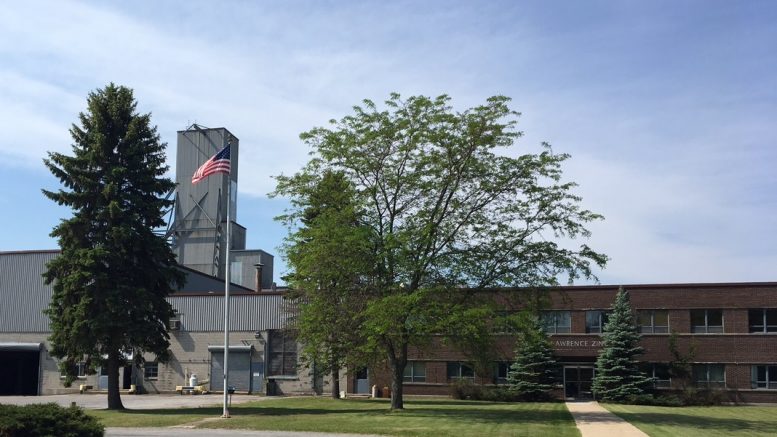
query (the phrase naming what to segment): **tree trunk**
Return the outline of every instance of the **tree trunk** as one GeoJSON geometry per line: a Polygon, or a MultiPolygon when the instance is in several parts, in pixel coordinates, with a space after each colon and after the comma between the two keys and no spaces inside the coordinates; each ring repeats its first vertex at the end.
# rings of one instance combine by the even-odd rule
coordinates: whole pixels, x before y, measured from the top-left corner
{"type": "Polygon", "coordinates": [[[392,372],[391,391],[391,410],[400,410],[404,408],[403,399],[403,378],[404,372],[407,362],[407,351],[408,347],[407,342],[404,342],[400,347],[399,356],[394,356],[394,354],[389,353],[389,360],[392,372]]]}
{"type": "Polygon", "coordinates": [[[119,386],[119,351],[109,353],[108,362],[108,410],[123,410],[124,408],[120,397],[119,386]]]}
{"type": "Polygon", "coordinates": [[[331,375],[332,379],[331,390],[331,395],[332,399],[339,399],[340,391],[339,367],[333,364],[331,367],[331,375]]]}

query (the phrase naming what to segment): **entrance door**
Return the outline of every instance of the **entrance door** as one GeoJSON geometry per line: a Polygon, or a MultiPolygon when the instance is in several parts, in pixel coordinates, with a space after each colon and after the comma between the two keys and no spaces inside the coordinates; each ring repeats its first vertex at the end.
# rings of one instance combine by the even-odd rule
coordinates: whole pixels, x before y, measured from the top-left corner
{"type": "Polygon", "coordinates": [[[355,393],[360,394],[366,394],[370,393],[368,376],[368,372],[367,368],[363,368],[357,372],[356,377],[356,389],[355,393]]]}
{"type": "Polygon", "coordinates": [[[564,376],[565,398],[570,399],[593,399],[592,386],[592,381],[595,369],[591,366],[564,366],[564,376]]]}

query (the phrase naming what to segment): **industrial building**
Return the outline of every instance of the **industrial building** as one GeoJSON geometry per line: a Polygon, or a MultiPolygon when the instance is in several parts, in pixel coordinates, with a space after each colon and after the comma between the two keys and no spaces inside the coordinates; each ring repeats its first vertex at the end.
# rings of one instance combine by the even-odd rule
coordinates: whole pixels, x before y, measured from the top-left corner
{"type": "MultiPolygon", "coordinates": [[[[160,231],[170,242],[186,280],[185,285],[167,299],[177,313],[169,328],[172,358],[168,364],[156,363],[150,355],[143,369],[135,369],[129,363],[119,372],[123,390],[135,385],[139,391],[154,392],[174,391],[177,386],[187,385],[193,375],[214,390],[223,390],[224,277],[226,270],[226,229],[227,205],[231,205],[230,280],[230,384],[240,393],[266,393],[268,381],[272,381],[271,389],[278,393],[305,394],[320,390],[320,382],[298,367],[298,345],[292,331],[285,330],[286,321],[293,311],[273,282],[273,256],[266,251],[246,249],[246,228],[237,223],[236,199],[238,175],[239,140],[225,128],[207,129],[196,124],[178,133],[176,173],[177,188],[169,195],[174,201],[168,228],[160,231]],[[227,144],[231,145],[231,174],[216,174],[194,186],[189,179],[196,169],[227,144]],[[231,184],[232,202],[226,202],[227,184],[231,184]]],[[[49,305],[53,288],[44,284],[42,275],[48,262],[60,253],[56,250],[0,252],[0,375],[0,395],[30,395],[72,392],[84,385],[99,390],[107,387],[107,375],[88,375],[83,366],[79,367],[79,380],[71,388],[65,388],[55,359],[49,355],[49,320],[42,312],[49,305]]]]}
{"type": "MultiPolygon", "coordinates": [[[[187,276],[185,286],[167,298],[177,313],[170,326],[172,360],[167,363],[154,362],[152,356],[143,368],[124,367],[120,374],[123,390],[133,386],[144,392],[172,392],[195,376],[216,391],[222,390],[223,362],[224,278],[226,271],[226,216],[230,217],[232,228],[230,263],[231,286],[230,383],[240,393],[321,394],[324,382],[308,368],[300,366],[299,345],[287,324],[295,309],[273,282],[273,256],[266,251],[246,249],[246,228],[237,223],[236,199],[238,175],[239,140],[225,128],[209,129],[194,125],[178,133],[176,173],[177,185],[168,228],[161,231],[177,255],[180,270],[187,276]],[[229,143],[232,148],[232,171],[230,175],[215,174],[199,185],[190,184],[190,177],[203,162],[229,143]],[[230,186],[234,199],[227,203],[226,194],[230,186]]],[[[733,284],[667,284],[626,286],[636,313],[645,353],[641,358],[659,390],[678,390],[683,382],[672,379],[666,369],[671,359],[669,340],[675,332],[680,352],[687,353],[692,364],[692,386],[720,390],[732,399],[750,402],[777,402],[777,283],[737,283],[733,284]]],[[[0,395],[37,395],[78,391],[81,385],[102,389],[107,387],[107,375],[89,375],[81,365],[79,379],[72,388],[64,388],[56,361],[49,353],[49,320],[42,312],[48,305],[53,291],[41,278],[47,263],[59,254],[56,250],[0,252],[0,395]]],[[[618,286],[570,286],[550,289],[551,304],[541,315],[563,369],[559,397],[579,399],[591,397],[594,363],[601,347],[601,331],[618,286]]],[[[465,380],[487,385],[504,384],[513,355],[514,335],[498,332],[492,371],[476,373],[466,354],[447,345],[442,338],[432,338],[430,347],[410,350],[410,360],[405,371],[405,393],[447,395],[453,382],[465,380]]],[[[372,387],[390,387],[388,372],[379,368],[353,370],[345,379],[348,393],[370,393],[372,387]]],[[[515,289],[492,292],[507,311],[520,311],[520,299],[511,299],[527,290],[515,289]]]]}

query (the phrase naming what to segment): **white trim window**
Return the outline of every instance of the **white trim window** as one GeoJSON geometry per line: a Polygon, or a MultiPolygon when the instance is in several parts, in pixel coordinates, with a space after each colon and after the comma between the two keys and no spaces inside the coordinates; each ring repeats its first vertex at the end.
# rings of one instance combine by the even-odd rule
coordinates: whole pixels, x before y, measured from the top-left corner
{"type": "Polygon", "coordinates": [[[654,334],[665,333],[669,333],[669,329],[668,310],[637,310],[637,321],[640,333],[654,334]]]}
{"type": "Polygon", "coordinates": [[[571,318],[570,311],[542,311],[540,314],[542,324],[545,329],[546,333],[552,334],[563,333],[571,333],[571,318]]]}
{"type": "Polygon", "coordinates": [[[748,310],[749,332],[752,333],[777,333],[777,309],[770,308],[768,309],[752,309],[748,310]]]}
{"type": "Polygon", "coordinates": [[[404,369],[403,382],[426,382],[426,363],[419,361],[408,361],[404,369]]]}
{"type": "Polygon", "coordinates": [[[751,368],[751,387],[754,389],[762,389],[777,390],[777,365],[753,365],[751,368]]]}
{"type": "Polygon", "coordinates": [[[706,363],[704,364],[693,364],[692,369],[693,380],[696,386],[706,388],[725,388],[725,364],[718,364],[706,363]]]}
{"type": "Polygon", "coordinates": [[[159,372],[159,364],[155,361],[150,362],[144,362],[144,380],[157,380],[159,372]]]}
{"type": "Polygon", "coordinates": [[[712,333],[724,333],[724,324],[723,311],[720,309],[702,309],[700,310],[690,310],[691,326],[691,333],[698,333],[709,334],[712,333]]]}
{"type": "Polygon", "coordinates": [[[461,380],[465,380],[474,381],[474,375],[475,377],[474,369],[472,366],[466,363],[458,362],[447,362],[447,379],[450,381],[461,380]]]}

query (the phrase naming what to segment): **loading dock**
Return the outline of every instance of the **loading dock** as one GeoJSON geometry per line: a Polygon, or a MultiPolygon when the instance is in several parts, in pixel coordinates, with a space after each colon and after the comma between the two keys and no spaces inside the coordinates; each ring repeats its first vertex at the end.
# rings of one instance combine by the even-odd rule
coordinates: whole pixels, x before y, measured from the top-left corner
{"type": "Polygon", "coordinates": [[[38,396],[40,383],[40,359],[42,343],[0,343],[0,388],[0,396],[38,396]]]}

